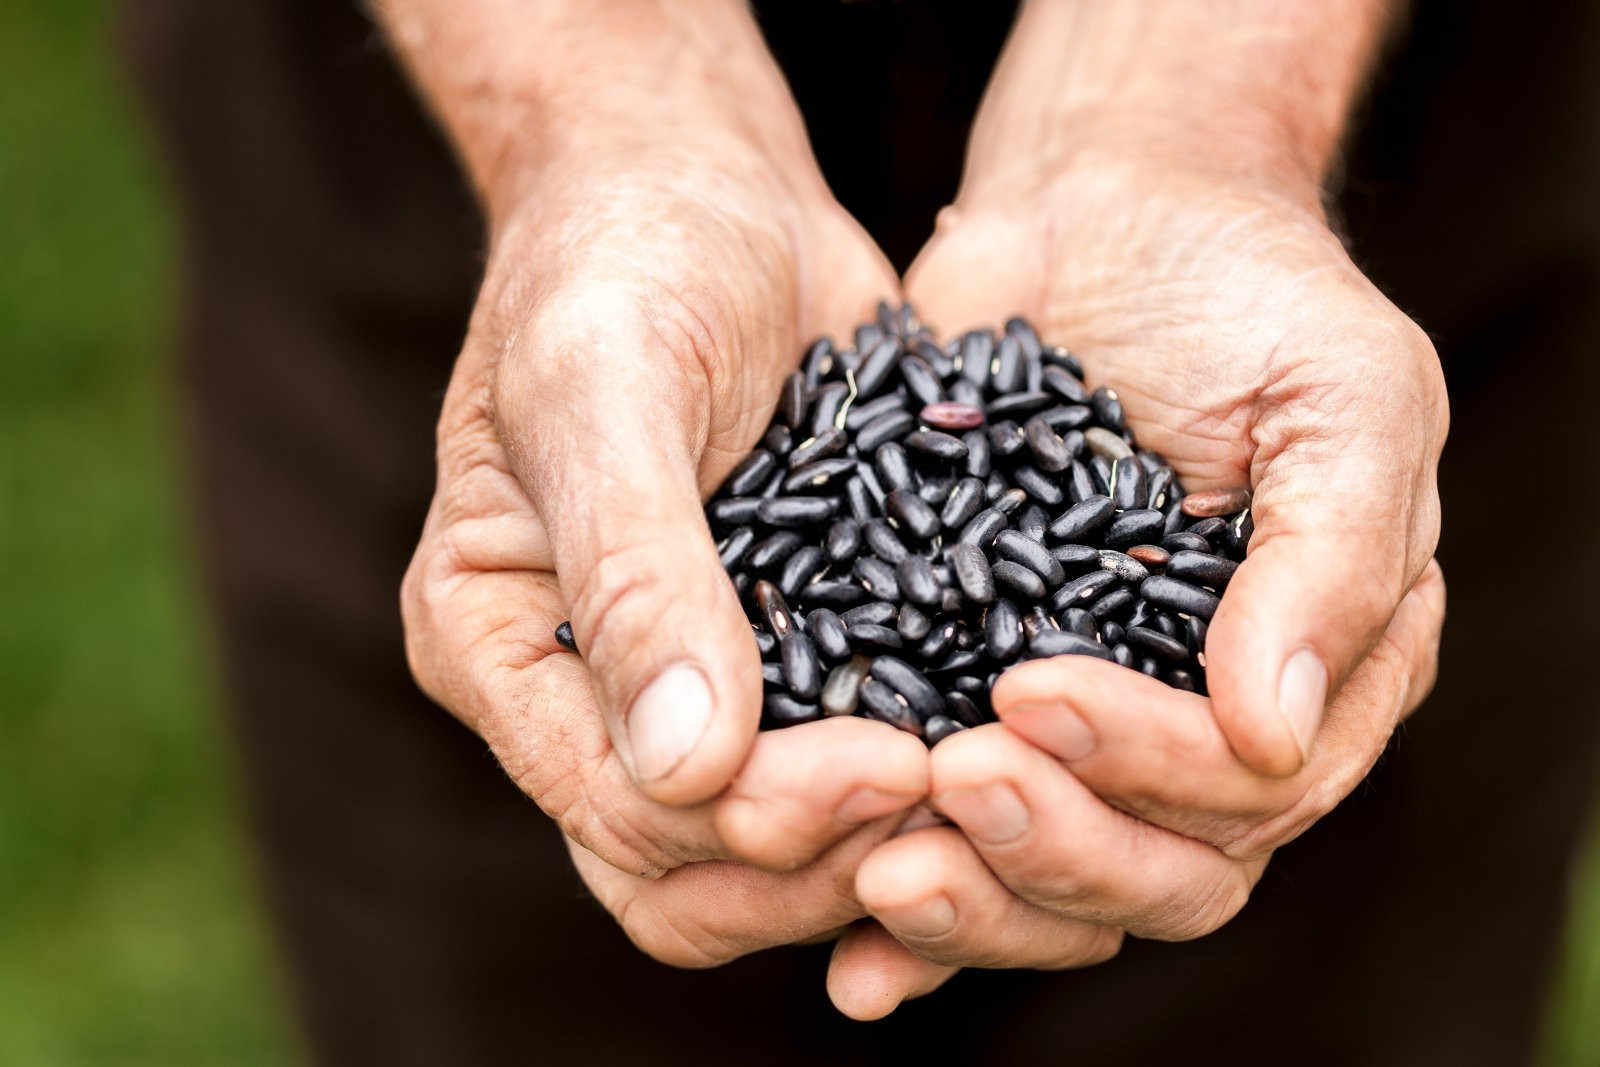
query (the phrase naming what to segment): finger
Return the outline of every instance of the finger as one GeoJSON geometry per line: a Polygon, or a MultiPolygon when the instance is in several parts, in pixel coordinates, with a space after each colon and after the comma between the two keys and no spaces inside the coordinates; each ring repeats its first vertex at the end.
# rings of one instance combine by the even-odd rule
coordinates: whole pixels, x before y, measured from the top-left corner
{"type": "Polygon", "coordinates": [[[863,906],[894,937],[921,958],[945,966],[1051,969],[1085,966],[1107,960],[1120,949],[1121,932],[1113,928],[1064,917],[1021,899],[1000,882],[959,830],[939,826],[895,838],[869,855],[856,875],[856,893],[863,906]]]}
{"type": "MultiPolygon", "coordinates": [[[[1219,722],[1241,760],[1266,774],[1291,775],[1308,761],[1330,695],[1338,690],[1385,630],[1394,611],[1433,553],[1439,531],[1432,428],[1442,414],[1428,410],[1427,395],[1390,387],[1391,376],[1362,372],[1363,360],[1354,358],[1343,383],[1315,391],[1287,382],[1260,403],[1269,413],[1258,422],[1252,512],[1255,528],[1246,559],[1229,584],[1206,638],[1207,678],[1219,722]]],[[[1394,356],[1393,341],[1378,352],[1394,356]]]]}
{"type": "Polygon", "coordinates": [[[1005,726],[1064,763],[1074,776],[1111,805],[1180,834],[1210,843],[1235,858],[1261,857],[1295,837],[1350,792],[1380,756],[1398,720],[1419,702],[1433,676],[1443,612],[1443,580],[1435,563],[1402,603],[1384,638],[1333,700],[1311,762],[1288,779],[1262,775],[1237,758],[1212,715],[1208,700],[1111,664],[1061,658],[1028,664],[1007,673],[994,688],[994,707],[1005,726]]]}
{"type": "Polygon", "coordinates": [[[1046,267],[1030,250],[1043,250],[1037,234],[1027,231],[1009,216],[986,217],[984,226],[962,226],[962,208],[948,206],[939,211],[934,234],[907,270],[905,288],[908,300],[948,335],[965,329],[996,324],[1017,313],[1036,319],[1038,297],[1044,289],[1039,281],[1046,267]],[[973,284],[972,267],[976,263],[984,264],[982,284],[973,284]]]}
{"type": "Polygon", "coordinates": [[[661,324],[644,316],[633,297],[592,286],[538,315],[516,358],[503,361],[495,391],[508,452],[549,533],[562,590],[613,743],[630,774],[652,798],[677,805],[702,801],[724,788],[748,753],[759,720],[761,691],[757,653],[733,587],[722,569],[702,509],[696,468],[709,417],[708,337],[664,343],[661,324]]]}
{"type": "Polygon", "coordinates": [[[716,966],[757,950],[809,940],[859,919],[864,914],[853,892],[854,873],[865,855],[893,832],[899,818],[894,816],[868,823],[803,869],[784,873],[765,872],[737,863],[714,861],[686,865],[654,880],[639,878],[613,868],[588,851],[569,842],[569,849],[581,877],[638,947],[655,959],[678,967],[697,968],[716,966]]]}
{"type": "Polygon", "coordinates": [[[826,986],[831,1001],[841,1013],[856,1021],[872,1021],[886,1017],[905,1001],[932,992],[957,973],[959,968],[933,963],[916,956],[876,922],[866,921],[851,927],[836,943],[828,968],[826,986]]]}
{"type": "Polygon", "coordinates": [[[1000,723],[948,738],[932,751],[934,804],[959,827],[995,876],[1020,897],[1058,915],[1124,929],[1140,937],[1183,940],[1213,931],[1240,910],[1265,865],[1265,859],[1236,862],[1213,847],[1141,821],[1108,806],[1056,760],[1000,723]]]}

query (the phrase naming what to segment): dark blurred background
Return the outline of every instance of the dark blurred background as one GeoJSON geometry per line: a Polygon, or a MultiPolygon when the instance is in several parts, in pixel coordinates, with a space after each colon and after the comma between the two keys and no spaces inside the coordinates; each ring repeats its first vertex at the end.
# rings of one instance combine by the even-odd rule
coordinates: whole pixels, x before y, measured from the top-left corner
{"type": "MultiPolygon", "coordinates": [[[[234,762],[222,724],[212,642],[196,584],[170,354],[176,317],[175,240],[168,186],[114,52],[115,5],[84,0],[25,0],[0,7],[0,228],[6,254],[0,264],[0,547],[8,603],[0,621],[0,670],[11,695],[0,721],[0,1064],[285,1064],[302,1059],[252,878],[252,853],[233,792],[234,762]]],[[[1548,1000],[1544,1063],[1551,1065],[1600,1065],[1600,835],[1595,833],[1571,897],[1565,960],[1548,1000]]]]}

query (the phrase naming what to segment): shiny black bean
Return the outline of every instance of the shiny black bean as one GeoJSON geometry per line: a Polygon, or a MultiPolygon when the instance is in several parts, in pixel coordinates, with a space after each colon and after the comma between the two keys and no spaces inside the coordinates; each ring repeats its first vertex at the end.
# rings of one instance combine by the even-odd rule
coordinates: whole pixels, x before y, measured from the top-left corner
{"type": "Polygon", "coordinates": [[[1090,403],[1100,423],[1116,433],[1125,429],[1125,414],[1118,394],[1112,389],[1106,386],[1101,386],[1093,391],[1090,398],[1090,403]]]}
{"type": "Polygon", "coordinates": [[[1043,597],[1047,591],[1043,579],[1029,567],[1006,558],[991,565],[991,573],[998,587],[1002,586],[1013,591],[1027,601],[1043,597]]]}
{"type": "Polygon", "coordinates": [[[978,706],[966,693],[956,690],[945,693],[945,707],[950,717],[966,727],[973,727],[983,724],[984,718],[978,706]]]}
{"type": "Polygon", "coordinates": [[[1058,613],[1072,607],[1086,607],[1102,594],[1120,581],[1114,572],[1103,570],[1095,570],[1066,582],[1052,595],[1051,604],[1058,613]]]}
{"type": "Polygon", "coordinates": [[[1005,334],[1016,339],[1023,354],[1031,358],[1039,358],[1044,350],[1037,332],[1029,321],[1021,316],[1012,316],[1005,321],[1003,328],[1005,334]]]}
{"type": "Polygon", "coordinates": [[[984,549],[994,540],[999,531],[1008,527],[1009,523],[1004,513],[994,508],[987,508],[973,517],[962,529],[959,535],[959,542],[984,549]]]}
{"type": "Polygon", "coordinates": [[[932,565],[928,559],[919,555],[908,555],[896,566],[896,577],[901,594],[910,602],[924,607],[935,608],[940,604],[942,590],[934,574],[932,565]]]}
{"type": "Polygon", "coordinates": [[[764,690],[786,689],[786,677],[781,663],[763,662],[760,667],[764,690]]]}
{"type": "Polygon", "coordinates": [[[848,479],[857,469],[858,465],[856,461],[847,456],[835,456],[810,463],[788,474],[782,482],[783,493],[806,493],[829,488],[837,482],[848,479]]]}
{"type": "Polygon", "coordinates": [[[1113,660],[1124,667],[1133,668],[1135,664],[1135,657],[1133,651],[1128,645],[1121,643],[1115,643],[1111,648],[1113,660]]]}
{"type": "Polygon", "coordinates": [[[924,731],[922,720],[911,708],[908,702],[885,683],[870,677],[861,683],[859,691],[859,703],[866,716],[881,721],[918,736],[922,736],[924,731]]]}
{"type": "Polygon", "coordinates": [[[864,654],[877,654],[901,649],[904,643],[897,631],[886,626],[869,624],[860,624],[848,626],[848,635],[852,648],[864,654]]]}
{"type": "Polygon", "coordinates": [[[763,630],[752,630],[760,655],[766,657],[776,653],[777,645],[777,639],[770,633],[763,630]]]}
{"type": "Polygon", "coordinates": [[[1099,633],[1101,641],[1109,646],[1122,641],[1125,636],[1125,626],[1114,620],[1104,620],[1099,622],[1099,633]]]}
{"type": "Polygon", "coordinates": [[[819,387],[812,401],[810,427],[812,436],[819,435],[831,427],[836,426],[839,413],[849,394],[849,386],[842,382],[830,382],[819,387]]]}
{"type": "Polygon", "coordinates": [[[772,452],[776,455],[785,456],[791,451],[794,441],[793,436],[788,427],[779,423],[773,423],[763,436],[760,443],[762,448],[772,452]]]}
{"type": "Polygon", "coordinates": [[[1004,494],[1008,488],[1006,480],[998,471],[988,476],[985,482],[984,496],[986,501],[991,504],[1004,494]]]}
{"type": "Polygon", "coordinates": [[[984,402],[983,388],[964,377],[958,377],[947,383],[947,395],[950,400],[965,406],[969,406],[982,409],[984,402]]]}
{"type": "Polygon", "coordinates": [[[748,496],[756,493],[766,484],[777,467],[777,461],[773,454],[763,449],[758,449],[746,456],[730,473],[722,488],[730,496],[748,496]]]}
{"type": "Polygon", "coordinates": [[[951,585],[945,585],[942,592],[939,610],[945,614],[952,614],[960,612],[965,604],[959,589],[951,585]]]}
{"type": "Polygon", "coordinates": [[[905,447],[926,458],[943,462],[957,463],[966,460],[968,449],[961,439],[939,430],[919,430],[908,435],[904,440],[905,447]]]}
{"type": "Polygon", "coordinates": [[[1153,678],[1159,677],[1160,671],[1160,664],[1158,660],[1152,657],[1144,657],[1139,660],[1138,669],[1141,673],[1153,678]]]}
{"type": "Polygon", "coordinates": [[[797,629],[795,619],[781,592],[773,583],[763,580],[755,584],[753,596],[758,609],[765,617],[770,631],[780,640],[797,629]]]}
{"type": "Polygon", "coordinates": [[[906,643],[916,643],[926,638],[932,628],[933,619],[914,604],[905,603],[900,606],[896,621],[896,630],[906,643]]]}
{"type": "Polygon", "coordinates": [[[802,467],[808,463],[836,455],[844,451],[848,442],[845,432],[834,427],[830,427],[820,433],[802,442],[791,451],[787,458],[787,466],[792,470],[802,467]]]}
{"type": "Polygon", "coordinates": [[[1113,472],[1114,500],[1119,510],[1146,509],[1148,502],[1148,491],[1147,474],[1135,456],[1126,456],[1115,461],[1113,472]]]}
{"type": "Polygon", "coordinates": [[[1065,483],[1069,500],[1075,504],[1103,495],[1099,490],[1087,465],[1081,461],[1075,459],[1066,473],[1065,483]]]}
{"type": "Polygon", "coordinates": [[[1021,347],[1016,338],[1008,334],[999,339],[991,365],[990,387],[995,392],[1002,395],[1018,395],[1023,382],[1024,367],[1021,347]]]}
{"type": "Polygon", "coordinates": [[[747,525],[755,521],[755,513],[761,502],[761,498],[752,496],[743,497],[726,497],[711,502],[707,507],[707,514],[713,524],[726,527],[731,527],[747,525]]]}
{"type": "Polygon", "coordinates": [[[994,336],[988,330],[971,330],[963,336],[961,347],[961,372],[968,380],[981,387],[987,384],[995,345],[994,336]]]}
{"type": "Polygon", "coordinates": [[[935,624],[916,650],[920,661],[927,662],[937,660],[954,647],[959,625],[953,621],[943,621],[935,624]]]}
{"type": "Polygon", "coordinates": [[[1207,552],[1191,551],[1174,552],[1164,571],[1168,576],[1221,590],[1227,586],[1239,564],[1231,560],[1207,552]]]}
{"type": "Polygon", "coordinates": [[[1162,659],[1182,662],[1189,658],[1189,649],[1181,642],[1155,629],[1142,626],[1130,626],[1127,631],[1126,639],[1132,645],[1162,659]]]}
{"type": "Polygon", "coordinates": [[[1099,553],[1099,563],[1102,568],[1113,572],[1122,580],[1136,584],[1148,576],[1149,571],[1142,563],[1125,553],[1112,549],[1102,549],[1099,553]]]}
{"type": "Polygon", "coordinates": [[[1171,686],[1175,688],[1192,692],[1197,689],[1195,676],[1185,669],[1174,669],[1166,673],[1164,680],[1171,686]]]}
{"type": "Polygon", "coordinates": [[[1167,494],[1172,485],[1174,477],[1173,471],[1169,468],[1164,468],[1151,474],[1147,490],[1148,506],[1164,510],[1168,502],[1167,494]]]}
{"type": "Polygon", "coordinates": [[[908,553],[908,549],[884,519],[876,518],[865,523],[862,528],[863,537],[867,550],[879,558],[892,565],[897,565],[908,553]]]}
{"type": "Polygon", "coordinates": [[[1021,625],[1025,639],[1030,639],[1037,633],[1049,628],[1059,628],[1042,605],[1036,604],[1030,607],[1021,616],[1021,625]]]}
{"type": "Polygon", "coordinates": [[[830,519],[837,510],[837,501],[829,497],[785,496],[766,500],[758,507],[756,516],[758,521],[771,527],[790,528],[809,526],[830,519]]]}
{"type": "Polygon", "coordinates": [[[856,434],[858,450],[869,453],[885,440],[896,439],[913,429],[916,421],[911,412],[907,411],[902,400],[895,394],[890,394],[862,403],[859,398],[851,405],[845,417],[845,429],[856,434]],[[861,442],[861,435],[876,424],[876,428],[865,446],[861,442]]]}
{"type": "Polygon", "coordinates": [[[1048,513],[1039,505],[1030,503],[1022,511],[1015,521],[1018,531],[1037,543],[1042,545],[1046,536],[1049,519],[1048,513]]]}
{"type": "Polygon", "coordinates": [[[1185,632],[1184,636],[1190,649],[1197,655],[1201,666],[1205,666],[1204,653],[1205,642],[1208,631],[1208,622],[1192,615],[1184,620],[1185,632]]]}
{"type": "Polygon", "coordinates": [[[963,540],[951,548],[949,559],[962,593],[968,600],[978,604],[989,604],[995,599],[995,581],[988,561],[979,545],[966,541],[963,534],[963,540]]]}
{"type": "Polygon", "coordinates": [[[773,533],[752,547],[745,559],[745,564],[751,571],[760,572],[772,570],[780,565],[802,545],[802,539],[799,534],[786,530],[773,533]]]}
{"type": "Polygon", "coordinates": [[[780,571],[777,584],[786,597],[796,597],[802,587],[816,578],[826,569],[827,562],[821,549],[815,546],[807,545],[794,552],[785,562],[780,571]]]}
{"type": "Polygon", "coordinates": [[[785,677],[790,693],[801,700],[814,701],[820,694],[822,678],[822,667],[815,645],[809,637],[797,631],[780,638],[779,647],[785,677]]]}
{"type": "Polygon", "coordinates": [[[1069,543],[1050,548],[1050,555],[1060,564],[1068,575],[1077,575],[1089,570],[1099,569],[1099,550],[1091,545],[1069,543]]]}
{"type": "Polygon", "coordinates": [[[1080,380],[1062,367],[1053,365],[1045,365],[1042,370],[1041,379],[1044,388],[1062,398],[1072,405],[1086,405],[1089,399],[1088,392],[1080,380]]]}
{"type": "Polygon", "coordinates": [[[1065,502],[1065,494],[1056,479],[1027,464],[1018,466],[1013,472],[1013,479],[1028,496],[1046,506],[1054,508],[1065,502]]]}
{"type": "Polygon", "coordinates": [[[842,613],[841,618],[849,628],[859,625],[876,625],[885,626],[895,619],[897,612],[897,605],[884,601],[873,601],[850,609],[842,613]]]}
{"type": "Polygon", "coordinates": [[[1106,545],[1119,548],[1158,540],[1162,531],[1163,518],[1162,513],[1154,509],[1138,509],[1120,512],[1106,528],[1104,538],[1106,545]]]}
{"type": "Polygon", "coordinates": [[[1047,657],[1059,655],[1086,655],[1107,660],[1112,660],[1111,650],[1097,640],[1067,630],[1048,630],[1034,637],[1029,644],[1030,655],[1037,657],[1047,657]]]}
{"type": "Polygon", "coordinates": [[[1011,456],[1023,450],[1026,446],[1026,438],[1020,426],[1009,420],[989,424],[987,429],[992,455],[1004,458],[1011,456]]]}
{"type": "Polygon", "coordinates": [[[943,697],[930,680],[921,672],[900,658],[885,655],[877,657],[873,662],[870,671],[871,677],[885,684],[902,697],[919,718],[925,719],[944,710],[943,697]]]}
{"type": "Polygon", "coordinates": [[[887,329],[880,320],[861,324],[857,326],[854,335],[854,343],[857,351],[867,353],[886,337],[887,329]]]}
{"type": "Polygon", "coordinates": [[[1013,419],[1033,414],[1049,406],[1052,400],[1050,395],[1042,391],[1014,393],[998,397],[987,404],[985,410],[986,417],[991,420],[1013,419]]]}
{"type": "Polygon", "coordinates": [[[751,527],[745,526],[735,530],[718,544],[719,559],[723,567],[731,570],[744,558],[756,540],[756,533],[751,527]]]}
{"type": "Polygon", "coordinates": [[[795,371],[785,381],[780,394],[778,413],[786,425],[792,429],[800,428],[807,412],[809,393],[805,375],[802,371],[795,371]]]}
{"type": "Polygon", "coordinates": [[[1000,512],[1008,517],[1018,511],[1026,502],[1028,498],[1027,492],[1018,486],[1004,491],[991,503],[993,509],[1000,512]]]}
{"type": "Polygon", "coordinates": [[[930,747],[936,745],[941,741],[954,734],[963,731],[966,727],[943,714],[931,716],[924,725],[924,738],[930,747]]]}
{"type": "Polygon", "coordinates": [[[940,516],[941,523],[945,529],[958,529],[974,516],[983,506],[983,484],[977,477],[967,477],[958,481],[952,489],[943,506],[940,516]]]}
{"type": "Polygon", "coordinates": [[[899,359],[899,341],[894,338],[886,338],[873,345],[870,350],[864,347],[858,349],[866,354],[854,375],[858,400],[865,400],[875,396],[887,382],[899,359]]]}
{"type": "Polygon", "coordinates": [[[1096,486],[1096,491],[1109,496],[1112,495],[1112,461],[1108,461],[1101,456],[1092,455],[1087,464],[1096,486]]]}
{"type": "Polygon", "coordinates": [[[1113,618],[1125,612],[1133,606],[1137,595],[1129,588],[1119,588],[1108,591],[1095,600],[1088,608],[1090,615],[1099,620],[1113,618]]]}
{"type": "Polygon", "coordinates": [[[1162,539],[1161,546],[1175,555],[1183,551],[1191,551],[1210,554],[1211,550],[1210,543],[1202,536],[1185,531],[1169,534],[1162,539]]]}
{"type": "Polygon", "coordinates": [[[578,650],[570,620],[561,622],[555,629],[554,635],[557,642],[561,647],[576,653],[578,650]]]}
{"type": "Polygon", "coordinates": [[[877,513],[875,503],[861,478],[857,475],[848,479],[845,484],[845,498],[851,517],[860,522],[870,519],[877,513]]]}
{"type": "Polygon", "coordinates": [[[1069,431],[1086,427],[1094,419],[1092,409],[1085,405],[1061,405],[1046,409],[1037,416],[1058,432],[1069,431]]]}
{"type": "Polygon", "coordinates": [[[1059,585],[1065,580],[1065,572],[1062,564],[1043,545],[1020,532],[1013,530],[1004,530],[997,535],[994,542],[995,551],[1005,559],[1019,563],[1032,571],[1051,589],[1059,585]]]}
{"type": "Polygon", "coordinates": [[[1175,638],[1180,635],[1181,628],[1178,622],[1172,615],[1159,611],[1150,619],[1154,626],[1167,635],[1175,638]]]}
{"type": "Polygon", "coordinates": [[[914,483],[913,472],[905,449],[899,442],[889,441],[877,448],[872,458],[873,468],[881,485],[888,491],[912,488],[914,483]]]}
{"type": "Polygon", "coordinates": [[[1064,441],[1043,419],[1036,416],[1028,420],[1023,427],[1024,437],[1038,469],[1046,473],[1057,473],[1066,469],[1072,461],[1072,457],[1064,441]]]}
{"type": "Polygon", "coordinates": [[[1098,630],[1098,623],[1085,607],[1067,607],[1061,614],[1060,624],[1059,628],[1091,638],[1096,637],[1098,630]]]}
{"type": "Polygon", "coordinates": [[[802,361],[803,377],[809,390],[816,390],[823,379],[831,372],[833,364],[833,343],[831,337],[823,336],[818,338],[812,343],[802,361]]]}
{"type": "Polygon", "coordinates": [[[917,355],[925,361],[933,372],[942,380],[949,377],[955,370],[954,364],[949,355],[938,345],[927,339],[918,339],[912,346],[917,355]]]}
{"type": "Polygon", "coordinates": [[[1051,523],[1049,530],[1052,537],[1066,541],[1080,541],[1104,527],[1111,521],[1116,511],[1115,503],[1105,495],[1093,494],[1082,499],[1062,513],[1051,523]]]}
{"type": "Polygon", "coordinates": [[[860,523],[851,517],[837,520],[830,526],[823,543],[824,553],[830,562],[838,563],[851,558],[859,551],[861,540],[861,530],[860,523]]]}
{"type": "Polygon", "coordinates": [[[1019,654],[1023,645],[1023,635],[1020,616],[1014,602],[1003,598],[995,601],[986,611],[984,617],[985,648],[991,657],[1002,663],[1008,663],[1019,654]]]}
{"type": "Polygon", "coordinates": [[[771,728],[780,728],[812,721],[821,718],[822,713],[818,703],[798,700],[786,693],[774,692],[766,695],[763,701],[763,721],[771,728]]]}
{"type": "Polygon", "coordinates": [[[940,379],[926,361],[916,355],[906,355],[901,357],[899,364],[900,375],[908,391],[920,407],[938,403],[944,399],[944,391],[940,383],[940,379]]]}
{"type": "Polygon", "coordinates": [[[849,608],[869,598],[864,588],[856,582],[840,580],[819,580],[805,586],[803,592],[807,602],[815,605],[839,608],[849,608]]]}
{"type": "Polygon", "coordinates": [[[1045,346],[1042,357],[1046,363],[1063,367],[1080,379],[1084,378],[1084,373],[1081,363],[1070,351],[1059,345],[1045,346]]]}
{"type": "Polygon", "coordinates": [[[1194,585],[1163,575],[1146,578],[1140,586],[1140,594],[1159,607],[1194,616],[1209,621],[1215,612],[1219,602],[1216,596],[1194,585]]]}
{"type": "Polygon", "coordinates": [[[968,450],[965,468],[966,474],[978,478],[987,478],[992,472],[992,457],[990,441],[987,433],[980,429],[972,429],[963,434],[962,439],[968,450]]]}
{"type": "Polygon", "coordinates": [[[899,530],[906,531],[916,538],[925,539],[933,537],[940,529],[938,516],[929,505],[914,493],[903,490],[896,490],[888,494],[885,504],[885,511],[891,523],[899,530]]]}
{"type": "Polygon", "coordinates": [[[838,614],[827,608],[815,608],[806,617],[806,628],[820,656],[827,662],[836,663],[849,657],[850,649],[846,625],[838,614]]]}
{"type": "Polygon", "coordinates": [[[867,592],[877,599],[892,601],[898,601],[901,595],[894,567],[876,558],[866,556],[856,559],[852,572],[867,592]]]}
{"type": "Polygon", "coordinates": [[[1165,517],[1163,530],[1164,536],[1169,536],[1178,532],[1188,523],[1189,519],[1181,510],[1182,492],[1178,486],[1174,485],[1167,503],[1162,509],[1165,517]]]}
{"type": "Polygon", "coordinates": [[[1210,543],[1214,544],[1228,525],[1227,520],[1221,517],[1210,517],[1195,522],[1187,528],[1188,532],[1204,538],[1210,543]]]}
{"type": "Polygon", "coordinates": [[[1254,529],[1253,514],[1247,511],[1241,518],[1229,524],[1222,536],[1222,547],[1234,556],[1243,558],[1254,529]]]}

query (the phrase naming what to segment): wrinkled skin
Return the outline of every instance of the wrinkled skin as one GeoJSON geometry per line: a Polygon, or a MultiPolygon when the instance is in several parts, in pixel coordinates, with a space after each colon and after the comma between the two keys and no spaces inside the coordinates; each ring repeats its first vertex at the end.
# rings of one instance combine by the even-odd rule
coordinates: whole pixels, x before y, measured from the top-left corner
{"type": "Polygon", "coordinates": [[[889,266],[855,223],[832,201],[815,171],[750,143],[703,129],[665,132],[664,147],[639,144],[550,166],[527,205],[498,224],[484,287],[439,420],[437,492],[402,593],[409,660],[422,688],[480,735],[520,787],[562,826],[582,877],[643,950],[674,965],[709,966],[759,948],[823,935],[862,914],[851,887],[858,861],[927,793],[927,754],[920,742],[886,725],[852,718],[757,736],[761,684],[751,631],[717,559],[700,502],[766,429],[781,382],[810,336],[849,328],[897,285],[889,266]],[[639,737],[630,709],[641,689],[671,665],[693,663],[711,697],[711,718],[698,733],[639,737]],[[555,645],[553,627],[569,616],[587,662],[555,645]],[[662,742],[695,741],[686,754],[662,742]]]}
{"type": "Polygon", "coordinates": [[[1091,384],[1115,383],[1139,442],[1168,456],[1188,489],[1252,485],[1256,533],[1209,631],[1206,650],[1211,699],[1171,689],[1137,673],[1077,656],[1030,663],[1005,673],[993,696],[1002,723],[954,736],[932,752],[932,805],[954,824],[903,835],[869,854],[856,879],[859,896],[883,926],[860,926],[838,946],[828,983],[837,1004],[856,1018],[877,1017],[964,966],[1063,968],[1099,962],[1116,952],[1123,934],[1177,941],[1207,934],[1237,914],[1273,852],[1331,809],[1367,774],[1397,724],[1432,688],[1444,602],[1443,578],[1432,557],[1440,524],[1434,472],[1448,423],[1439,361],[1425,336],[1354,268],[1324,219],[1314,197],[1102,155],[1038,175],[1012,172],[985,183],[982,160],[969,160],[978,190],[949,209],[907,278],[907,292],[926,318],[951,331],[1021,313],[1082,355],[1091,384]],[[1280,664],[1297,649],[1311,649],[1330,674],[1326,715],[1290,723],[1276,711],[1280,664]]]}

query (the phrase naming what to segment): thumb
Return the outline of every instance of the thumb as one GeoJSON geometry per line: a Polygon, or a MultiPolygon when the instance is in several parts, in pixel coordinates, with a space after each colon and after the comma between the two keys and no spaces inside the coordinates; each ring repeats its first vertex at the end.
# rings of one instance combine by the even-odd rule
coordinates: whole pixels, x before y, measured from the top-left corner
{"type": "Polygon", "coordinates": [[[1215,715],[1237,756],[1259,772],[1280,776],[1296,773],[1309,759],[1327,701],[1381,637],[1402,600],[1431,556],[1439,534],[1437,493],[1431,466],[1406,471],[1394,453],[1378,459],[1354,445],[1332,450],[1327,441],[1290,445],[1262,473],[1250,511],[1255,527],[1246,558],[1228,586],[1205,640],[1206,672],[1215,715]]]}
{"type": "Polygon", "coordinates": [[[613,315],[602,336],[579,336],[571,344],[541,340],[535,361],[542,369],[523,387],[501,380],[500,403],[515,431],[512,458],[549,535],[557,576],[612,744],[632,777],[646,794],[663,803],[698,803],[719,793],[742,765],[759,724],[761,691],[758,654],[737,595],[720,563],[702,508],[696,475],[709,401],[705,377],[668,354],[650,330],[623,330],[613,315]]]}

